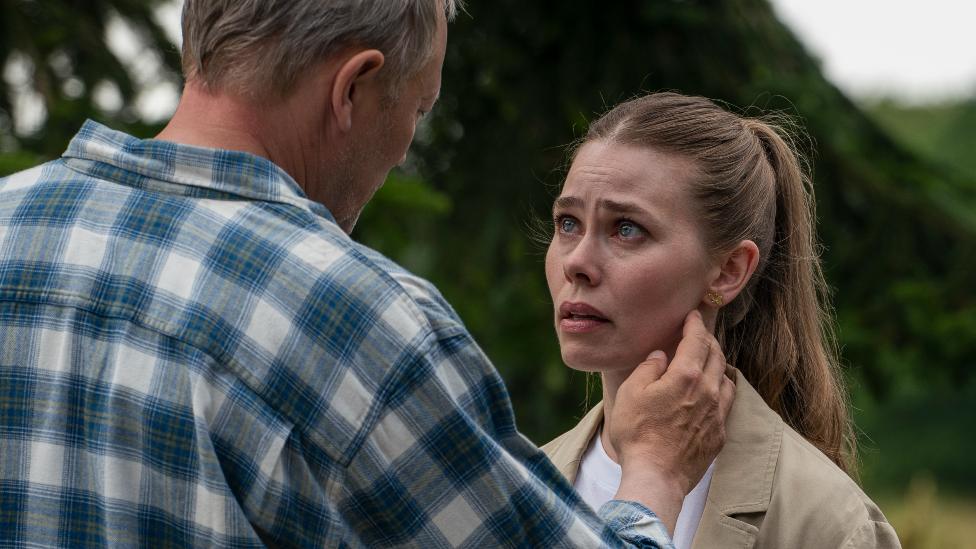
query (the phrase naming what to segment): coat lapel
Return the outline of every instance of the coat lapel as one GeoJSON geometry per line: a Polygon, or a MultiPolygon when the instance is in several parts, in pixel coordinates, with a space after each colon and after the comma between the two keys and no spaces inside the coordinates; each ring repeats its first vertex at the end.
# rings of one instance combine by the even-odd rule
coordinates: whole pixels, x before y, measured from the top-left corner
{"type": "Polygon", "coordinates": [[[779,455],[784,425],[781,419],[767,405],[741,374],[737,372],[735,401],[726,424],[727,443],[718,456],[701,521],[691,549],[732,548],[746,548],[753,547],[771,498],[774,474],[779,455]]]}
{"type": "Polygon", "coordinates": [[[547,454],[553,463],[570,483],[574,484],[582,458],[592,438],[597,432],[602,424],[604,408],[602,401],[591,409],[575,427],[542,447],[543,451],[547,454]]]}

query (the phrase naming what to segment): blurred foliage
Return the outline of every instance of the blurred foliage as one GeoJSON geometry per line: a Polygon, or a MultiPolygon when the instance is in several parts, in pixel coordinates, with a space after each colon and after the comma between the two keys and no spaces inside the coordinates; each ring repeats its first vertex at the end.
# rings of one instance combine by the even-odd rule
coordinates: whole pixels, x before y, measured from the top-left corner
{"type": "MultiPolygon", "coordinates": [[[[909,150],[914,145],[900,136],[897,140],[823,78],[818,63],[776,18],[766,0],[621,0],[597,3],[578,0],[472,2],[451,28],[440,103],[418,132],[410,162],[392,176],[364,212],[354,236],[436,282],[505,376],[522,430],[541,443],[572,425],[584,412],[588,377],[563,367],[552,328],[552,307],[543,274],[544,246],[534,239],[536,219],[545,224],[565,166],[565,146],[582,136],[588,122],[610,106],[644,91],[673,90],[715,98],[744,113],[779,112],[794,116],[812,137],[798,141],[813,161],[826,269],[833,288],[845,364],[864,408],[868,450],[866,477],[901,489],[919,463],[939,462],[939,472],[957,483],[970,459],[952,447],[963,418],[971,418],[975,404],[956,388],[973,385],[976,357],[976,294],[971,290],[976,260],[976,174],[951,168],[909,150]],[[910,435],[931,429],[933,420],[953,423],[932,455],[910,435]],[[947,404],[938,414],[922,407],[935,400],[947,404]],[[894,469],[871,461],[871,447],[894,469]],[[904,431],[895,438],[874,431],[904,431]],[[889,411],[902,423],[886,422],[889,411]]],[[[174,75],[179,62],[151,16],[152,1],[12,1],[4,3],[0,59],[30,59],[32,85],[44,99],[49,117],[42,132],[31,136],[13,135],[12,86],[0,84],[0,154],[0,175],[58,154],[86,115],[139,135],[151,135],[151,127],[140,127],[132,109],[138,92],[125,65],[103,46],[107,21],[122,16],[174,75]],[[125,100],[117,112],[102,112],[89,92],[105,78],[115,83],[125,100]],[[78,78],[83,84],[80,97],[64,93],[65,78],[78,78]]]]}
{"type": "Polygon", "coordinates": [[[888,99],[870,101],[866,103],[866,110],[873,118],[901,143],[934,161],[966,174],[971,181],[976,179],[976,97],[966,100],[944,101],[933,104],[911,105],[888,99]]]}
{"type": "MultiPolygon", "coordinates": [[[[5,0],[0,21],[0,62],[4,75],[0,82],[0,153],[14,153],[25,150],[43,158],[58,157],[85,118],[95,118],[122,130],[144,135],[155,129],[141,121],[135,107],[140,89],[137,72],[108,46],[107,31],[115,21],[122,22],[134,34],[135,43],[124,45],[136,49],[144,66],[148,55],[163,69],[152,76],[155,80],[179,81],[179,49],[170,42],[156,19],[154,9],[162,2],[150,0],[5,0]],[[21,113],[14,110],[16,97],[37,97],[45,112],[43,126],[30,135],[16,135],[14,122],[21,113]],[[102,109],[97,100],[100,91],[117,98],[118,104],[102,109]]],[[[0,173],[8,173],[7,168],[20,166],[17,160],[4,159],[0,164],[0,173]]]]}
{"type": "Polygon", "coordinates": [[[855,395],[858,428],[864,434],[859,458],[863,469],[861,481],[871,492],[890,499],[902,494],[910,480],[919,475],[937,480],[943,493],[955,497],[976,495],[976,477],[973,473],[971,456],[976,455],[976,438],[971,434],[976,421],[976,386],[971,385],[963,390],[926,386],[916,386],[913,394],[906,394],[880,401],[862,392],[855,395]]]}
{"type": "Polygon", "coordinates": [[[435,256],[443,251],[436,248],[438,225],[435,221],[445,219],[450,213],[453,204],[450,198],[441,192],[434,190],[422,180],[405,174],[402,170],[393,170],[382,188],[373,198],[369,209],[358,223],[359,227],[368,226],[371,237],[370,244],[377,249],[393,255],[401,265],[416,273],[429,273],[435,264],[435,256]]]}
{"type": "Polygon", "coordinates": [[[0,174],[8,174],[23,170],[38,164],[43,158],[43,157],[24,151],[19,151],[14,153],[0,154],[0,174]]]}

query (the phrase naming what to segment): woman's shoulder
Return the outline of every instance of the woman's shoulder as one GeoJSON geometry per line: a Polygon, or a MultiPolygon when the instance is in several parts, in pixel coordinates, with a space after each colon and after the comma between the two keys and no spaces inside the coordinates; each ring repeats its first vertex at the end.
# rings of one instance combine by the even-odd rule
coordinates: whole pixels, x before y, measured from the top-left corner
{"type": "Polygon", "coordinates": [[[879,509],[852,479],[812,444],[786,424],[739,373],[737,377],[736,398],[727,423],[727,442],[717,459],[706,506],[696,539],[695,548],[721,546],[722,541],[731,538],[742,539],[745,545],[759,548],[870,547],[900,547],[893,530],[879,509]]]}
{"type": "MultiPolygon", "coordinates": [[[[854,480],[800,434],[788,426],[784,425],[780,450],[773,479],[773,486],[766,521],[780,523],[780,530],[791,530],[793,539],[815,536],[834,541],[838,547],[899,547],[898,540],[893,529],[880,509],[854,480]]],[[[776,531],[765,524],[763,530],[776,531]]]]}
{"type": "Polygon", "coordinates": [[[540,446],[541,450],[551,457],[554,453],[564,446],[573,436],[573,429],[572,429],[559,435],[555,438],[540,446]]]}

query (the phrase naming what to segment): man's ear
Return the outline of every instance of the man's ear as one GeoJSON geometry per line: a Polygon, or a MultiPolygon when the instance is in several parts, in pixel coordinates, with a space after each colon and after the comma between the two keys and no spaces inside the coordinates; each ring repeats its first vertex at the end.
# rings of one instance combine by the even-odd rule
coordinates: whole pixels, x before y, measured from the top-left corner
{"type": "Polygon", "coordinates": [[[331,97],[332,110],[339,130],[345,132],[352,128],[353,109],[355,101],[360,99],[362,88],[377,84],[377,75],[385,62],[384,54],[375,48],[356,52],[340,65],[333,82],[331,97]]]}
{"type": "Polygon", "coordinates": [[[734,300],[748,283],[754,273],[759,261],[759,251],[757,246],[752,240],[742,240],[732,251],[725,254],[717,267],[718,271],[708,288],[703,299],[704,305],[717,308],[734,300]]]}

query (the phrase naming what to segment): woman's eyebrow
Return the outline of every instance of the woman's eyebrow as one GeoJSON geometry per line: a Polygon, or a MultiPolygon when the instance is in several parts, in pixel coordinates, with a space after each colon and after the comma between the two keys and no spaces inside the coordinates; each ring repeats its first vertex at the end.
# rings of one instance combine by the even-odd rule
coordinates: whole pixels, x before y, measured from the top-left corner
{"type": "MultiPolygon", "coordinates": [[[[597,203],[597,207],[614,213],[625,214],[641,214],[649,216],[652,215],[648,210],[634,203],[626,202],[621,202],[609,199],[600,199],[597,203]]],[[[585,208],[585,203],[583,199],[573,196],[561,196],[554,201],[553,210],[566,209],[581,209],[585,208]]]]}
{"type": "Polygon", "coordinates": [[[561,196],[554,201],[553,210],[562,209],[583,208],[585,204],[581,198],[570,196],[561,196]]]}
{"type": "Polygon", "coordinates": [[[597,203],[598,207],[615,213],[630,214],[641,214],[650,215],[650,212],[644,208],[636,204],[632,203],[619,202],[608,199],[602,199],[597,203]]]}

